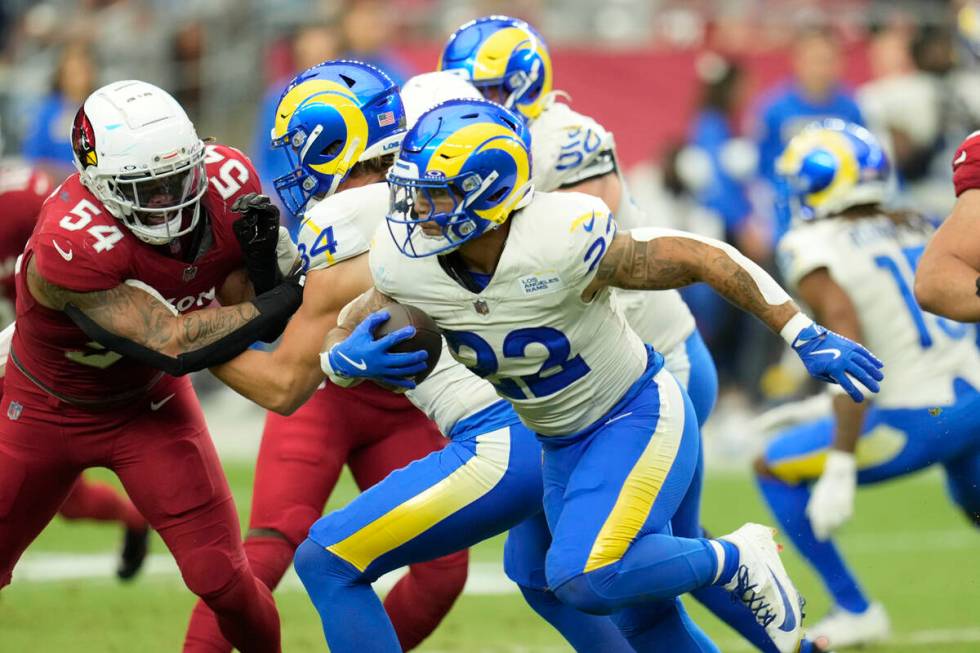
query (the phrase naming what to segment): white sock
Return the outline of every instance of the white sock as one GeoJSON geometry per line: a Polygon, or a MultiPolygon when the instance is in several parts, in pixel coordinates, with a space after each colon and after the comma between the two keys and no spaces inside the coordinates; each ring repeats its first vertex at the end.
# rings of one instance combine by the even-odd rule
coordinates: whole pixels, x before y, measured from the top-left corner
{"type": "Polygon", "coordinates": [[[720,543],[712,539],[709,542],[716,555],[717,565],[715,574],[711,584],[717,583],[725,566],[725,549],[720,543]]]}

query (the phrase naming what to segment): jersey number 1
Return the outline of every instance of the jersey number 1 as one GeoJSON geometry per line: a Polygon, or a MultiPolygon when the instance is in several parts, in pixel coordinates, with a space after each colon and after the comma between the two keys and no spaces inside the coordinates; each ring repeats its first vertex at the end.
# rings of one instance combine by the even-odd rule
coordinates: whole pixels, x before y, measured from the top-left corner
{"type": "MultiPolygon", "coordinates": [[[[899,261],[887,256],[879,256],[875,258],[876,265],[890,273],[896,283],[918,332],[920,344],[923,349],[929,349],[934,343],[932,334],[927,326],[925,316],[915,299],[910,282],[923,252],[925,246],[917,246],[903,249],[904,261],[899,261]],[[911,274],[904,270],[902,263],[906,263],[911,274]]],[[[936,321],[940,329],[950,338],[956,340],[963,338],[967,331],[966,325],[937,317],[936,321]]]]}

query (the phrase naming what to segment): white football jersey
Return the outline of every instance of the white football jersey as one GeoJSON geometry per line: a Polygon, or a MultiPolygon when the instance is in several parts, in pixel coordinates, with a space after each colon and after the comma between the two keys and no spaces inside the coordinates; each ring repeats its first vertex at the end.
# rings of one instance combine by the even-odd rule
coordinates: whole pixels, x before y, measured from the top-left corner
{"type": "MultiPolygon", "coordinates": [[[[324,199],[308,209],[298,236],[298,248],[309,270],[321,269],[368,252],[375,232],[380,225],[384,226],[389,202],[389,191],[386,183],[377,183],[340,192],[324,199]]],[[[456,423],[500,400],[492,386],[453,359],[444,342],[442,355],[436,367],[425,381],[406,394],[408,399],[438,425],[443,434],[450,435],[456,423]]],[[[386,233],[385,240],[390,240],[386,233]]]]}
{"type": "Polygon", "coordinates": [[[932,230],[926,223],[914,219],[909,224],[897,225],[886,215],[852,220],[836,218],[795,225],[779,244],[779,262],[788,283],[794,287],[810,272],[824,268],[849,296],[859,316],[864,344],[884,362],[885,377],[874,403],[884,407],[918,408],[951,404],[954,398],[953,379],[960,376],[980,388],[980,359],[974,339],[974,327],[949,321],[923,311],[916,303],[913,292],[914,270],[932,230]]]}
{"type": "MultiPolygon", "coordinates": [[[[513,215],[506,245],[490,283],[478,294],[467,289],[451,277],[437,257],[412,259],[399,252],[385,225],[379,228],[369,257],[377,289],[402,303],[415,306],[430,315],[443,331],[455,358],[493,383],[498,394],[511,402],[520,417],[533,430],[544,435],[572,434],[601,419],[645,370],[647,355],[643,343],[613,304],[609,290],[600,291],[591,302],[582,301],[581,294],[591,281],[601,258],[617,229],[603,201],[581,193],[536,193],[530,204],[513,215]]],[[[419,229],[415,237],[425,238],[419,229]]]]}
{"type": "MultiPolygon", "coordinates": [[[[615,162],[615,144],[613,135],[591,118],[576,112],[553,96],[543,112],[531,125],[533,182],[536,190],[550,192],[615,170],[620,179],[621,195],[615,221],[620,229],[627,230],[650,225],[646,215],[632,200],[626,181],[615,162]]],[[[685,341],[696,328],[694,317],[677,290],[657,291],[632,291],[615,289],[614,299],[626,315],[627,319],[643,340],[659,352],[666,353],[685,341]]]]}

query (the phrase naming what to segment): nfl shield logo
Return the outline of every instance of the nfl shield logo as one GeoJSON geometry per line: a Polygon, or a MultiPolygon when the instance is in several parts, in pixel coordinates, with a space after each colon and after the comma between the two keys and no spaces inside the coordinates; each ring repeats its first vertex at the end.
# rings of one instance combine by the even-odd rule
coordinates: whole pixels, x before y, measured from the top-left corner
{"type": "Polygon", "coordinates": [[[23,408],[21,404],[15,401],[11,401],[8,407],[7,415],[10,420],[15,421],[21,416],[23,408]]]}
{"type": "Polygon", "coordinates": [[[483,299],[474,301],[474,308],[478,314],[483,315],[487,315],[489,312],[489,308],[486,302],[483,299]]]}
{"type": "Polygon", "coordinates": [[[189,266],[183,270],[182,278],[185,283],[193,280],[196,276],[198,270],[196,266],[189,266]]]}
{"type": "Polygon", "coordinates": [[[384,127],[396,124],[395,123],[395,119],[393,111],[389,111],[379,114],[377,117],[379,127],[384,127]]]}

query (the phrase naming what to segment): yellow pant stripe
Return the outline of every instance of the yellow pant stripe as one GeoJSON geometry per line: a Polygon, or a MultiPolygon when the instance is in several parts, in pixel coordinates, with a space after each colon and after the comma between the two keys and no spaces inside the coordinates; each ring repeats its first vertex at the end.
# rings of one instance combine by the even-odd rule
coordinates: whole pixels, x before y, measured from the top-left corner
{"type": "Polygon", "coordinates": [[[655,432],[628,475],[611,512],[604,523],[591,549],[583,572],[589,572],[619,561],[635,540],[637,535],[644,525],[677,455],[685,426],[684,401],[679,387],[671,374],[663,372],[657,375],[661,399],[660,404],[660,413],[655,432]]]}
{"type": "MultiPolygon", "coordinates": [[[[885,464],[900,454],[907,443],[907,434],[886,424],[880,424],[871,431],[861,436],[857,443],[855,454],[857,469],[862,470],[885,464]]],[[[791,457],[781,459],[770,464],[769,469],[775,477],[787,483],[795,484],[818,479],[823,472],[827,449],[822,448],[791,457]]]]}
{"type": "Polygon", "coordinates": [[[492,490],[503,477],[507,469],[510,455],[510,439],[509,426],[477,437],[476,454],[460,467],[428,488],[346,538],[325,548],[363,572],[377,558],[415,538],[461,509],[479,499],[492,490]]]}

